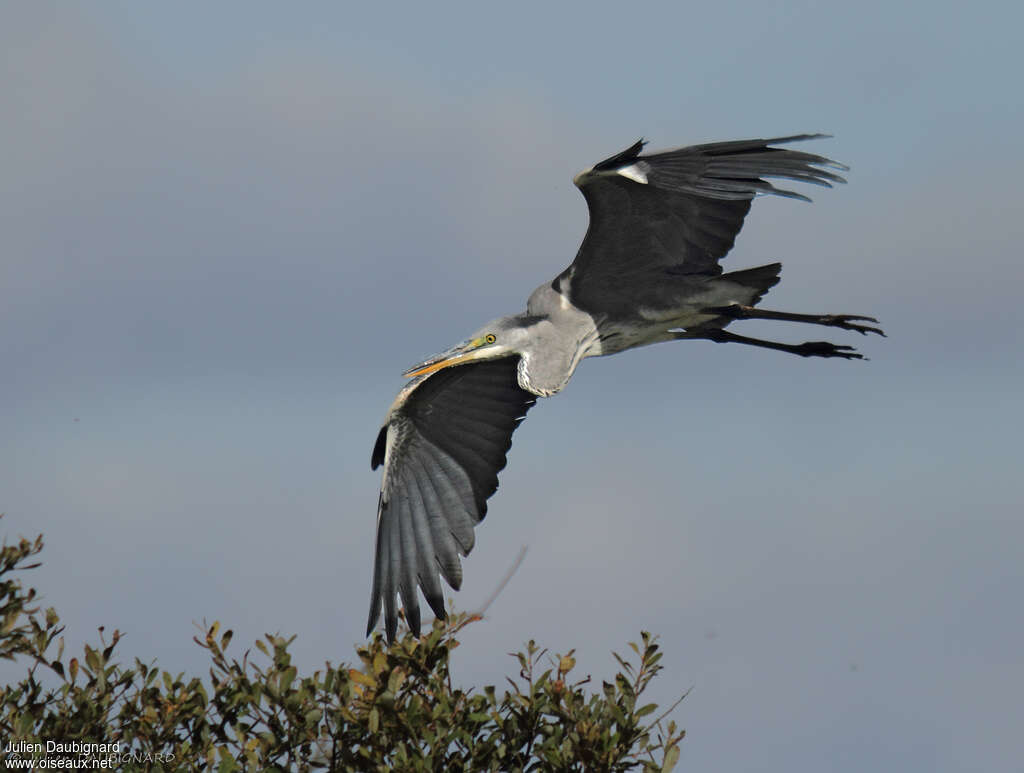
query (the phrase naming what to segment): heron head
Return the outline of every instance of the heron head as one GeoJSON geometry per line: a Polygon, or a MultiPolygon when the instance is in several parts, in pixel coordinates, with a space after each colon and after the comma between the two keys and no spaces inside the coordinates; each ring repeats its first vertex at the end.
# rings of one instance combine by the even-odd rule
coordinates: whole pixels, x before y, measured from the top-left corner
{"type": "Polygon", "coordinates": [[[426,375],[447,367],[463,364],[473,361],[495,359],[521,352],[524,342],[528,339],[530,326],[536,322],[538,318],[525,315],[515,315],[496,319],[481,328],[466,340],[449,349],[410,368],[402,375],[409,378],[426,375]]]}

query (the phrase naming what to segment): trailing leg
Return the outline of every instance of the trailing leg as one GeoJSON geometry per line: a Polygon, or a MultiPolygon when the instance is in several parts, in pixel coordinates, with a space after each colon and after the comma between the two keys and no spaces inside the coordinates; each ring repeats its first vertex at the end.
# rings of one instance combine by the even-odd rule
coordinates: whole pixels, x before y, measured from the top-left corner
{"type": "Polygon", "coordinates": [[[738,304],[731,304],[726,306],[704,308],[703,312],[712,313],[732,319],[768,319],[816,324],[844,329],[858,332],[863,335],[871,332],[885,337],[884,333],[880,328],[857,324],[855,320],[878,323],[878,320],[872,317],[842,314],[828,314],[820,315],[783,312],[758,309],[752,306],[746,306],[738,304]]]}
{"type": "Polygon", "coordinates": [[[679,340],[701,339],[719,342],[739,343],[791,353],[806,357],[836,357],[848,359],[865,359],[862,355],[856,352],[853,347],[844,345],[836,345],[829,342],[806,342],[795,345],[770,341],[739,335],[723,329],[715,328],[708,328],[694,331],[682,331],[673,333],[674,337],[679,340]]]}

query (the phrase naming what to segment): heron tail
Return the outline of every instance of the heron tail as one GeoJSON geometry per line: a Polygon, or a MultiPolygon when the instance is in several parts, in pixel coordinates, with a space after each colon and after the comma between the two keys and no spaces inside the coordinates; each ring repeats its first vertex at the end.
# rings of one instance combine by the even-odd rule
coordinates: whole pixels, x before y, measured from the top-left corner
{"type": "Polygon", "coordinates": [[[780,281],[781,263],[776,262],[758,267],[722,274],[719,279],[733,282],[756,291],[754,298],[750,301],[749,305],[756,305],[768,291],[772,287],[780,281]]]}

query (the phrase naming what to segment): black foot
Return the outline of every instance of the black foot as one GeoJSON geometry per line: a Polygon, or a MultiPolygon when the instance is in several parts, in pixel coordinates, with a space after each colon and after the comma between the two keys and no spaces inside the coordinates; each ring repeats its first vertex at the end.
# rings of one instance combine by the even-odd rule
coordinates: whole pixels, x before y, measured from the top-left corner
{"type": "Polygon", "coordinates": [[[838,357],[846,359],[865,359],[861,354],[856,352],[852,346],[842,345],[836,345],[829,342],[815,341],[817,342],[806,342],[793,347],[793,352],[804,357],[838,357]]]}

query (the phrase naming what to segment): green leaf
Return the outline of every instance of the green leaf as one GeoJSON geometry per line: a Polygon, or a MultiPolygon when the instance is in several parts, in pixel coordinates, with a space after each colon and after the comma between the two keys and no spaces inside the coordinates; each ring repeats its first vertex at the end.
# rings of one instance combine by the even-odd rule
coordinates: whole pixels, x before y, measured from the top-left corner
{"type": "Polygon", "coordinates": [[[321,719],[323,714],[322,710],[317,707],[306,712],[303,719],[307,726],[316,725],[321,719]]]}
{"type": "Polygon", "coordinates": [[[661,769],[662,773],[668,773],[674,768],[678,761],[680,756],[680,750],[678,745],[671,745],[665,754],[664,759],[661,769]]]}
{"type": "Polygon", "coordinates": [[[294,666],[290,666],[282,671],[279,679],[280,691],[283,693],[288,692],[297,675],[297,670],[294,666]]]}
{"type": "Polygon", "coordinates": [[[98,652],[88,645],[85,645],[85,656],[86,664],[91,671],[95,673],[101,671],[98,652]]]}
{"type": "Polygon", "coordinates": [[[654,712],[657,708],[657,704],[653,703],[644,705],[635,711],[635,716],[638,718],[642,717],[654,712]]]}
{"type": "Polygon", "coordinates": [[[351,680],[367,687],[376,687],[377,683],[372,677],[362,672],[350,668],[349,675],[351,680]]]}
{"type": "Polygon", "coordinates": [[[395,668],[390,674],[387,687],[390,692],[397,694],[406,677],[405,672],[400,668],[395,668]]]}
{"type": "Polygon", "coordinates": [[[226,748],[221,747],[220,754],[221,762],[217,769],[219,773],[232,773],[240,769],[238,764],[234,757],[230,755],[230,754],[226,748]]]}

